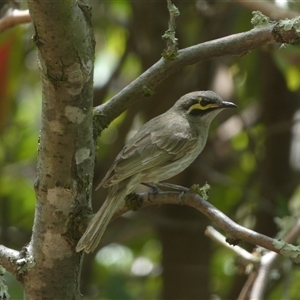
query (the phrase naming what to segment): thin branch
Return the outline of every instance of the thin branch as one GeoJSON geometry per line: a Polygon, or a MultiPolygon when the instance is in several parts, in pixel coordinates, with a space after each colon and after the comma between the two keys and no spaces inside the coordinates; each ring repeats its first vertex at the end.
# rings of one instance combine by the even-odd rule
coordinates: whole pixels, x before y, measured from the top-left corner
{"type": "Polygon", "coordinates": [[[254,1],[236,0],[236,2],[252,11],[256,11],[257,10],[261,12],[271,18],[271,19],[276,20],[288,18],[294,18],[300,15],[299,14],[299,13],[295,11],[277,6],[273,2],[261,1],[254,1]]]}
{"type": "MultiPolygon", "coordinates": [[[[248,262],[252,262],[256,264],[260,262],[259,268],[255,271],[250,273],[250,276],[242,290],[238,299],[246,299],[245,296],[253,285],[249,299],[257,300],[259,299],[263,299],[266,287],[270,277],[269,274],[272,270],[272,268],[280,256],[276,253],[272,252],[265,253],[261,258],[256,257],[242,248],[237,246],[233,247],[229,245],[225,241],[225,237],[217,231],[212,227],[208,226],[206,230],[205,234],[213,239],[228,249],[234,252],[248,262]]],[[[285,236],[283,240],[288,243],[293,243],[300,235],[300,219],[298,219],[295,225],[285,236]]]]}
{"type": "Polygon", "coordinates": [[[240,293],[237,299],[238,300],[244,300],[248,299],[248,295],[250,290],[253,285],[253,283],[256,278],[257,274],[255,272],[251,272],[249,276],[240,293]]]}
{"type": "Polygon", "coordinates": [[[280,256],[276,253],[272,252],[267,252],[269,253],[264,254],[261,259],[260,267],[253,285],[249,299],[255,300],[262,299],[263,296],[269,280],[269,274],[272,269],[272,267],[280,256]]]}
{"type": "Polygon", "coordinates": [[[166,78],[177,71],[189,65],[202,62],[211,59],[223,56],[243,56],[251,50],[268,44],[277,43],[293,43],[299,39],[299,35],[293,27],[287,31],[279,22],[260,28],[256,28],[246,32],[235,34],[229,36],[195,45],[178,51],[176,59],[172,60],[161,59],[122,90],[109,101],[101,105],[94,108],[95,124],[100,132],[105,128],[118,116],[130,106],[142,98],[151,96],[154,92],[155,88],[166,78]]]}
{"type": "MultiPolygon", "coordinates": [[[[280,256],[277,254],[273,252],[268,252],[270,253],[266,253],[261,259],[261,262],[259,270],[250,295],[250,299],[256,300],[265,298],[264,297],[265,290],[270,277],[271,276],[269,276],[273,266],[280,256]]],[[[293,243],[300,235],[300,219],[298,219],[295,225],[286,235],[283,239],[285,242],[289,243],[293,243]]]]}
{"type": "Polygon", "coordinates": [[[208,226],[205,231],[205,235],[209,237],[223,246],[231,251],[232,251],[248,263],[252,263],[256,264],[260,262],[260,258],[250,253],[241,247],[237,246],[233,246],[227,243],[226,241],[226,237],[219,232],[211,226],[208,226]]]}
{"type": "Polygon", "coordinates": [[[9,248],[2,245],[0,245],[0,263],[6,270],[16,276],[17,266],[15,262],[18,260],[20,252],[9,248]]]}
{"type": "Polygon", "coordinates": [[[31,18],[29,12],[29,10],[21,10],[13,9],[15,10],[9,9],[11,10],[8,10],[7,14],[3,16],[0,20],[0,32],[2,32],[8,29],[17,25],[28,23],[32,22],[31,21],[31,18]]]}

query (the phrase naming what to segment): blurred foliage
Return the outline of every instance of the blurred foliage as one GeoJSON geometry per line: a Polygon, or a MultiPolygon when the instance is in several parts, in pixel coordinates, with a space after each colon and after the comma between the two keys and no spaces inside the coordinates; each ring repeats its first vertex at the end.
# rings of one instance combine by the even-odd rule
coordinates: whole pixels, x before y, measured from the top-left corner
{"type": "MultiPolygon", "coordinates": [[[[239,111],[232,115],[224,113],[213,123],[208,144],[197,169],[212,187],[209,200],[221,210],[240,224],[255,229],[257,208],[263,203],[269,209],[260,181],[261,169],[270,154],[266,152],[266,141],[269,128],[262,120],[263,85],[262,74],[263,64],[262,53],[269,54],[285,79],[288,90],[298,95],[298,106],[299,110],[300,62],[299,46],[276,45],[253,51],[242,57],[234,58],[221,58],[211,62],[189,67],[181,71],[180,78],[167,81],[168,87],[162,92],[158,89],[158,99],[140,103],[114,121],[98,140],[98,167],[95,172],[96,180],[103,176],[127,137],[146,120],[148,114],[162,112],[161,107],[170,107],[171,101],[164,105],[164,100],[170,94],[177,91],[183,93],[203,86],[207,88],[216,87],[220,92],[229,91],[227,95],[239,105],[239,111]],[[217,81],[221,69],[226,71],[223,77],[217,81]]],[[[35,197],[33,187],[35,177],[41,106],[41,89],[35,49],[31,41],[32,26],[21,26],[0,34],[0,113],[1,117],[0,138],[0,221],[1,243],[18,250],[29,240],[34,214],[35,197]],[[1,56],[2,49],[6,55],[1,56]]],[[[98,105],[118,92],[159,59],[164,47],[161,37],[165,31],[157,29],[161,23],[167,29],[168,15],[165,3],[164,19],[156,9],[162,9],[158,2],[136,1],[92,1],[96,41],[95,80],[95,104],[98,105]],[[134,13],[139,9],[145,13],[138,15],[134,13]],[[150,16],[154,20],[151,24],[146,22],[150,16]]],[[[126,220],[133,221],[134,225],[119,226],[114,232],[114,224],[108,229],[106,243],[95,255],[95,259],[83,266],[89,274],[88,284],[83,277],[84,290],[92,299],[161,299],[163,284],[162,245],[154,230],[149,231],[150,217],[145,213],[137,224],[134,216],[130,215],[126,220]]],[[[210,39],[251,29],[251,12],[237,3],[196,1],[178,2],[178,7],[181,12],[177,26],[180,47],[186,47],[210,39]]],[[[210,282],[209,293],[216,299],[225,299],[233,290],[237,276],[243,272],[236,263],[235,255],[215,244],[207,263],[210,268],[210,282]]],[[[268,299],[278,299],[288,292],[288,299],[298,299],[299,271],[290,266],[288,270],[288,286],[284,271],[279,266],[276,278],[270,284],[268,299]]],[[[293,195],[289,203],[289,197],[282,194],[276,195],[276,214],[280,217],[289,214],[299,215],[300,190],[293,187],[293,195]]],[[[8,277],[9,292],[13,299],[21,299],[21,286],[8,277]]],[[[299,163],[291,181],[295,187],[299,184],[299,163]]],[[[293,141],[299,146],[299,131],[294,130],[293,141]]],[[[300,11],[299,3],[294,2],[293,9],[300,11]]],[[[252,246],[245,245],[251,252],[252,246]]],[[[242,290],[242,284],[235,289],[242,290]]]]}

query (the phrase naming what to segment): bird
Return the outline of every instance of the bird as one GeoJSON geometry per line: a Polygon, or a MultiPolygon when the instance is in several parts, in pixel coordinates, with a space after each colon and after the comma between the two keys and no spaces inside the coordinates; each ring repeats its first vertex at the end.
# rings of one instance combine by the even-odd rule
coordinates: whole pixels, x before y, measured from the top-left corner
{"type": "Polygon", "coordinates": [[[105,202],[89,223],[86,230],[77,244],[76,249],[77,252],[84,250],[87,253],[93,252],[99,243],[103,234],[115,211],[124,205],[124,200],[126,196],[133,192],[138,185],[144,183],[153,185],[160,182],[168,179],[180,173],[190,165],[202,151],[206,143],[210,124],[217,114],[225,108],[234,108],[238,107],[234,103],[225,101],[217,94],[212,91],[195,91],[183,95],[169,110],[145,123],[127,143],[117,156],[106,175],[97,187],[96,190],[102,187],[109,188],[105,202]]]}

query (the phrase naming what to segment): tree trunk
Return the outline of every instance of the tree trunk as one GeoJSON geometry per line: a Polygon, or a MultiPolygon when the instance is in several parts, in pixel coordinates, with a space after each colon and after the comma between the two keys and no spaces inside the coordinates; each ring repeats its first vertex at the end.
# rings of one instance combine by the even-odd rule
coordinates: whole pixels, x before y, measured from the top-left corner
{"type": "Polygon", "coordinates": [[[27,272],[18,275],[23,284],[25,299],[80,299],[79,280],[82,254],[74,252],[74,248],[79,235],[77,231],[78,222],[76,209],[87,210],[90,203],[94,164],[94,149],[92,105],[94,40],[90,24],[90,17],[89,8],[74,1],[65,2],[37,1],[27,1],[35,30],[34,40],[38,49],[38,56],[41,74],[43,94],[42,101],[42,125],[39,143],[37,176],[35,184],[36,198],[36,210],[31,241],[21,252],[26,262],[27,272]]]}

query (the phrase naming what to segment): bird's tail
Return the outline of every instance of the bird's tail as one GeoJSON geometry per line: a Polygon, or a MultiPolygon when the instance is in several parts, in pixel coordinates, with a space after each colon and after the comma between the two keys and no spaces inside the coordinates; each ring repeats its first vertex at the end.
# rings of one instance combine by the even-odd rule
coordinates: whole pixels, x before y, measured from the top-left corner
{"type": "Polygon", "coordinates": [[[114,213],[126,195],[126,191],[123,189],[116,191],[114,190],[114,186],[109,193],[104,203],[100,209],[95,215],[92,219],[87,228],[85,232],[79,241],[76,247],[77,252],[83,250],[87,253],[93,252],[99,243],[105,230],[111,219],[114,213]]]}

